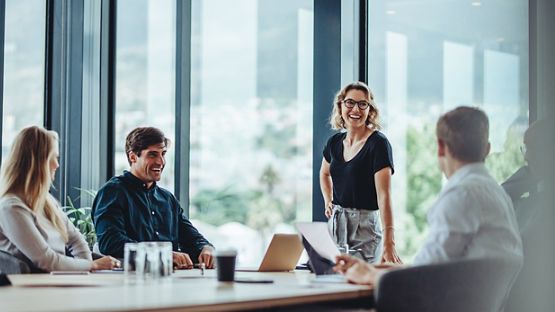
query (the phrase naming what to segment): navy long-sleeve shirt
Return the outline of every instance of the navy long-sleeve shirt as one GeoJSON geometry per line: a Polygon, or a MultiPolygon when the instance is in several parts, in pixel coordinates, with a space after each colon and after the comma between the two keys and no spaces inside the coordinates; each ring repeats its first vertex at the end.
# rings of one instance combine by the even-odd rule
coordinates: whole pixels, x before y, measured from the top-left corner
{"type": "Polygon", "coordinates": [[[168,191],[153,184],[150,189],[146,189],[146,184],[129,172],[124,170],[123,175],[114,177],[107,182],[98,192],[93,202],[92,211],[93,221],[95,226],[99,248],[101,253],[119,258],[123,257],[124,244],[128,242],[153,241],[172,241],[173,250],[188,253],[195,263],[202,248],[210,244],[197,230],[183,214],[183,210],[174,195],[168,191]]]}

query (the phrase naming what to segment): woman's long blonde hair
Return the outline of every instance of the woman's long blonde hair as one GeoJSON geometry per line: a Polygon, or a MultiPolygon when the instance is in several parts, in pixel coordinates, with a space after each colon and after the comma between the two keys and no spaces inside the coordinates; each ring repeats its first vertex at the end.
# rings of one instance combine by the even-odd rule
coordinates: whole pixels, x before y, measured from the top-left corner
{"type": "Polygon", "coordinates": [[[44,215],[54,226],[60,233],[67,243],[68,237],[66,225],[63,223],[62,212],[59,208],[54,198],[49,192],[52,181],[50,163],[56,155],[55,154],[58,142],[58,136],[56,132],[47,130],[41,127],[33,126],[22,129],[19,133],[12,144],[10,152],[2,167],[1,174],[0,196],[5,196],[10,194],[18,197],[32,210],[36,213],[44,215]]]}

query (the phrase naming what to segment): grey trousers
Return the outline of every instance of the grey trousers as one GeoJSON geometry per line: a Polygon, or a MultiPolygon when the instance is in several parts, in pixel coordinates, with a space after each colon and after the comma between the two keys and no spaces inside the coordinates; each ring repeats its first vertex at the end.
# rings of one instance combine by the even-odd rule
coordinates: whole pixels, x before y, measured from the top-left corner
{"type": "Polygon", "coordinates": [[[348,244],[350,251],[356,253],[356,251],[369,263],[375,262],[377,257],[377,251],[382,238],[380,222],[379,211],[375,211],[352,208],[345,208],[338,205],[334,205],[332,217],[328,221],[329,230],[336,244],[341,245],[348,244]]]}

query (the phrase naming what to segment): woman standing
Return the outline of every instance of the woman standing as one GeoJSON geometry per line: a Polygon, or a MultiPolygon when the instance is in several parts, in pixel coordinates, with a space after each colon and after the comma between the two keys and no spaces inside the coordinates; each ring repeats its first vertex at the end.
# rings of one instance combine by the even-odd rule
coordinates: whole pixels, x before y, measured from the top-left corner
{"type": "Polygon", "coordinates": [[[383,250],[380,262],[401,263],[395,249],[393,220],[390,193],[390,180],[394,170],[391,146],[384,134],[379,131],[379,113],[372,94],[367,85],[361,82],[355,82],[346,86],[336,95],[330,120],[331,127],[335,130],[344,130],[332,136],[328,141],[324,149],[320,175],[320,184],[325,203],[325,214],[329,221],[330,229],[334,238],[339,245],[348,244],[350,249],[360,250],[366,261],[375,263],[377,249],[382,239],[382,233],[379,218],[383,226],[383,250]]]}
{"type": "Polygon", "coordinates": [[[119,266],[119,261],[108,256],[92,261],[91,253],[87,244],[83,237],[63,212],[53,196],[48,193],[58,167],[58,141],[56,133],[34,126],[23,129],[16,137],[9,155],[2,168],[0,192],[0,249],[13,255],[43,271],[70,270],[86,271],[90,270],[111,269],[119,266]],[[73,257],[66,256],[66,248],[70,251],[73,257]]]}

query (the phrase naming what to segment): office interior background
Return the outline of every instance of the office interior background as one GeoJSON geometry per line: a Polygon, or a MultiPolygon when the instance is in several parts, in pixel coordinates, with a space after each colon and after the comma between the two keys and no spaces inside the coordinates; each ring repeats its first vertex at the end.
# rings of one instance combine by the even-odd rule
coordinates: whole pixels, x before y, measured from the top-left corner
{"type": "MultiPolygon", "coordinates": [[[[95,191],[112,176],[128,168],[124,147],[125,136],[133,127],[149,125],[161,128],[171,140],[161,186],[175,193],[192,222],[214,245],[238,248],[240,265],[257,264],[274,232],[293,232],[296,221],[325,220],[318,178],[324,143],[332,133],[327,123],[334,94],[348,81],[366,81],[375,94],[384,132],[392,143],[395,166],[392,188],[397,247],[404,261],[410,261],[426,232],[426,212],[445,181],[436,165],[435,122],[441,113],[460,105],[479,106],[490,116],[492,151],[485,164],[500,183],[525,162],[520,150],[523,133],[530,122],[551,110],[553,74],[554,37],[553,2],[548,0],[224,0],[4,0],[0,2],[1,146],[4,160],[16,133],[27,125],[43,125],[60,133],[60,168],[52,191],[64,206],[89,208],[95,191]]],[[[86,213],[80,226],[88,232],[86,213]]]]}

